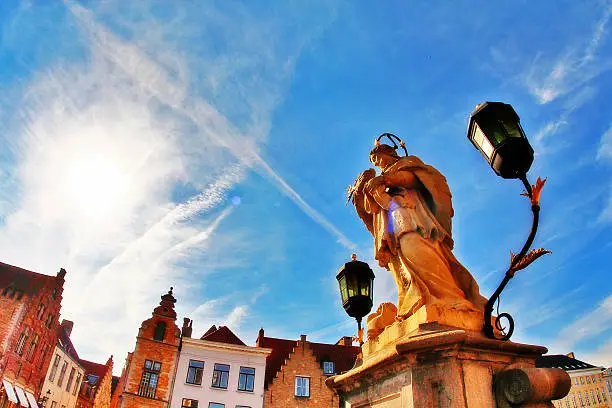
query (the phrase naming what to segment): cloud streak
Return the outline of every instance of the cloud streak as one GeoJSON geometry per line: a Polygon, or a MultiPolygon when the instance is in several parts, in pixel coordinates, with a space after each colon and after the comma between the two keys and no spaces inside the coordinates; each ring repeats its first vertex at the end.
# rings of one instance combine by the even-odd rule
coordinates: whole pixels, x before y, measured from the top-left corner
{"type": "Polygon", "coordinates": [[[530,92],[540,104],[546,104],[578,88],[612,67],[612,61],[608,58],[598,58],[598,52],[605,38],[612,12],[612,3],[607,3],[600,19],[593,28],[591,36],[581,50],[571,48],[566,50],[563,55],[551,64],[544,62],[541,53],[536,57],[531,67],[524,76],[524,82],[530,92]]]}

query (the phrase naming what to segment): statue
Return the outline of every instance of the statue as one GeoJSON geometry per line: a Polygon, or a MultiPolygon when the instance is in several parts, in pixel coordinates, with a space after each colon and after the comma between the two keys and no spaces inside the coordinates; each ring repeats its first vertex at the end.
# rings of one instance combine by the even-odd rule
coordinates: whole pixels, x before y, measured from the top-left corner
{"type": "MultiPolygon", "coordinates": [[[[408,155],[403,142],[394,135],[385,134],[380,136],[370,154],[370,161],[381,170],[379,175],[371,168],[363,172],[349,189],[349,194],[360,218],[374,237],[375,257],[381,267],[391,271],[398,288],[398,299],[396,320],[403,320],[414,314],[420,307],[433,305],[444,310],[482,312],[487,301],[479,292],[479,288],[473,277],[459,262],[452,253],[453,243],[451,228],[451,220],[453,213],[450,190],[444,176],[434,168],[425,164],[417,157],[408,155]],[[397,138],[406,155],[401,158],[396,151],[398,147],[390,136],[397,138]],[[395,147],[378,142],[383,135],[389,137],[395,147]]],[[[381,327],[373,328],[377,334],[381,327]]],[[[377,321],[372,317],[367,320],[377,321]]]]}

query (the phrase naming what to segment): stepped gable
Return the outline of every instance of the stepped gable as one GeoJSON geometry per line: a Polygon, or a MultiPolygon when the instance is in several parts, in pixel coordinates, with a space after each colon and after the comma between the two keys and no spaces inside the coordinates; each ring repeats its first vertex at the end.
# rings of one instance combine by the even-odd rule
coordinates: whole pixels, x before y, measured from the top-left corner
{"type": "Polygon", "coordinates": [[[246,346],[246,344],[241,340],[226,326],[221,326],[217,328],[213,325],[201,338],[201,340],[211,341],[216,342],[235,345],[246,346]]]}
{"type": "Polygon", "coordinates": [[[11,265],[0,262],[0,287],[8,287],[10,286],[22,293],[30,295],[37,293],[42,287],[48,284],[54,285],[56,278],[56,276],[47,275],[31,271],[11,265]]]}
{"type": "Polygon", "coordinates": [[[590,368],[597,368],[596,366],[568,356],[566,355],[544,355],[537,358],[535,363],[537,368],[560,368],[566,371],[578,370],[590,368]]]}
{"type": "Polygon", "coordinates": [[[267,389],[272,382],[276,375],[294,350],[297,343],[295,340],[290,340],[267,337],[263,337],[258,341],[258,346],[272,349],[271,353],[267,358],[265,378],[265,388],[267,389]]]}
{"type": "Polygon", "coordinates": [[[321,363],[324,361],[332,361],[334,364],[336,373],[341,373],[349,370],[352,368],[356,358],[362,348],[355,346],[347,346],[334,344],[314,343],[310,342],[309,345],[318,362],[321,363]]]}

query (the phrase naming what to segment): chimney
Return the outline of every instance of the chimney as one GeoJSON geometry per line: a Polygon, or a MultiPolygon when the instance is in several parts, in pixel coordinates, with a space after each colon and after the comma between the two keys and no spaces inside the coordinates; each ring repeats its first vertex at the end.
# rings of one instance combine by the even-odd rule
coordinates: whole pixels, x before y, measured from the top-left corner
{"type": "Polygon", "coordinates": [[[64,280],[64,278],[66,274],[66,270],[63,268],[61,268],[57,274],[56,276],[58,280],[59,279],[64,280]]]}
{"type": "Polygon", "coordinates": [[[350,336],[343,336],[343,337],[339,339],[336,343],[336,345],[347,346],[352,346],[353,340],[354,339],[350,336]]]}
{"type": "Polygon", "coordinates": [[[63,319],[60,325],[65,332],[68,337],[70,337],[74,324],[74,322],[66,319],[63,319]]]}
{"type": "Polygon", "coordinates": [[[190,338],[192,334],[192,326],[193,320],[188,319],[190,318],[185,317],[183,320],[183,326],[181,330],[182,337],[185,337],[190,338]]]}
{"type": "Polygon", "coordinates": [[[571,352],[566,355],[567,356],[571,358],[575,359],[575,357],[574,352],[571,352]]]}
{"type": "Polygon", "coordinates": [[[306,338],[307,336],[303,334],[301,335],[300,336],[300,341],[301,343],[305,343],[306,342],[306,338]]]}
{"type": "Polygon", "coordinates": [[[264,347],[263,342],[264,344],[264,329],[262,328],[260,328],[256,342],[256,346],[259,347],[264,347]]]}

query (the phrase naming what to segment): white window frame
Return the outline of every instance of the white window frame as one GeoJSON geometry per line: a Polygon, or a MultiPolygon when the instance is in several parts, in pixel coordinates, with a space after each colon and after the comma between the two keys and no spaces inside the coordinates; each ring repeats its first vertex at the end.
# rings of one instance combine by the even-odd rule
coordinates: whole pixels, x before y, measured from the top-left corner
{"type": "Polygon", "coordinates": [[[295,384],[294,393],[296,397],[306,398],[310,398],[310,376],[306,376],[296,375],[295,380],[295,384]]]}

